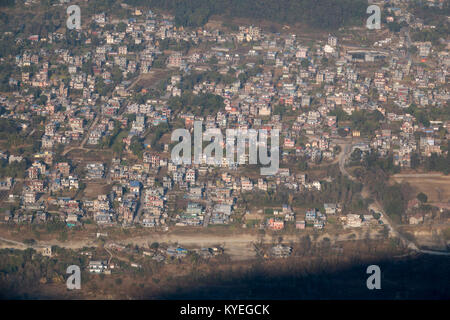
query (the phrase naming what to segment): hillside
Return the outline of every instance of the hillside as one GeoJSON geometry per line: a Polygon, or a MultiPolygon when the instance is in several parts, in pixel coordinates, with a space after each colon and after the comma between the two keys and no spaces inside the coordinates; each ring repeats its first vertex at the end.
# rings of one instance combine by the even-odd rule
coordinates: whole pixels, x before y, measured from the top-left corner
{"type": "Polygon", "coordinates": [[[349,25],[361,24],[366,14],[367,2],[363,0],[282,0],[277,1],[267,0],[124,0],[127,4],[131,5],[162,9],[171,12],[175,15],[175,21],[178,25],[189,26],[200,26],[206,23],[212,15],[219,15],[246,18],[270,20],[276,22],[291,24],[301,22],[309,26],[324,29],[331,29],[349,25]]]}

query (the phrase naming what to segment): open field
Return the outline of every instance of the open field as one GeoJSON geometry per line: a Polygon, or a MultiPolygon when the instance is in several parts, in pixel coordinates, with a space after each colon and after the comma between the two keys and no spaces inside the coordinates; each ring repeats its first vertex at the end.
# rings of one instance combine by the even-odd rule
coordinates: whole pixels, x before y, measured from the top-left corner
{"type": "Polygon", "coordinates": [[[86,149],[72,149],[66,156],[74,161],[83,163],[92,162],[109,162],[111,158],[112,153],[111,150],[105,149],[100,150],[90,149],[92,150],[86,149]]]}
{"type": "Polygon", "coordinates": [[[426,174],[397,174],[392,176],[391,181],[394,182],[400,183],[404,182],[409,184],[416,189],[417,193],[422,192],[428,196],[428,203],[445,203],[449,202],[450,198],[450,176],[446,176],[442,174],[430,173],[426,174]]]}
{"type": "Polygon", "coordinates": [[[153,88],[162,80],[166,77],[168,76],[169,70],[165,69],[163,69],[153,68],[150,72],[143,74],[142,74],[130,85],[129,89],[133,89],[136,86],[140,86],[144,88],[153,88]]]}
{"type": "Polygon", "coordinates": [[[221,227],[191,229],[181,227],[166,233],[157,232],[143,228],[120,230],[113,228],[98,229],[94,226],[86,226],[83,231],[70,230],[65,241],[61,241],[58,237],[62,231],[48,233],[43,230],[38,234],[32,231],[30,227],[23,227],[19,230],[11,228],[5,225],[0,225],[0,240],[9,242],[0,243],[0,248],[10,247],[15,248],[23,248],[22,242],[26,239],[35,239],[38,245],[57,245],[64,248],[77,249],[100,245],[95,236],[95,232],[103,232],[108,234],[107,241],[112,241],[124,245],[131,244],[146,247],[155,242],[179,245],[189,249],[212,246],[222,246],[233,261],[241,261],[255,259],[254,244],[261,243],[270,244],[279,241],[289,244],[297,243],[307,234],[311,236],[314,242],[320,243],[324,238],[328,238],[333,243],[351,240],[374,239],[380,239],[379,228],[369,231],[365,228],[361,228],[333,233],[326,232],[316,236],[309,232],[301,232],[293,234],[286,234],[270,233],[263,235],[252,230],[232,232],[226,229],[221,230],[221,227]]]}
{"type": "Polygon", "coordinates": [[[87,183],[86,188],[83,192],[82,198],[95,199],[99,195],[104,195],[111,191],[111,185],[105,184],[106,183],[100,181],[98,182],[89,181],[89,183],[87,183]]]}

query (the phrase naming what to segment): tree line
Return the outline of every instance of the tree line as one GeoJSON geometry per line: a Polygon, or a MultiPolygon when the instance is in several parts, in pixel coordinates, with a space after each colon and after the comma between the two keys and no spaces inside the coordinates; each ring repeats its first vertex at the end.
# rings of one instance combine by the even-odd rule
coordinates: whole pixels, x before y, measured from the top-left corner
{"type": "Polygon", "coordinates": [[[197,27],[205,24],[212,15],[223,15],[227,17],[231,17],[250,18],[260,20],[268,20],[281,23],[293,24],[299,22],[304,23],[312,27],[324,29],[332,29],[361,23],[366,16],[367,2],[362,0],[281,0],[277,1],[265,0],[126,0],[125,2],[131,5],[138,6],[145,6],[151,8],[156,8],[172,12],[175,16],[175,21],[177,25],[197,27]]]}

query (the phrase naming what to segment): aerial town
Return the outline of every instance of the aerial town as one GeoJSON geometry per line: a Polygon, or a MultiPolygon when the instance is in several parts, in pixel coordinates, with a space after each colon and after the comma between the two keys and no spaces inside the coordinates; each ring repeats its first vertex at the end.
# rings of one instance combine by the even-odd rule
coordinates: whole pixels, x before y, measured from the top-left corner
{"type": "MultiPolygon", "coordinates": [[[[419,15],[403,1],[372,1],[382,7],[381,30],[369,30],[363,25],[316,32],[281,24],[274,26],[252,21],[237,23],[211,19],[201,27],[181,26],[172,13],[118,1],[119,15],[109,10],[85,9],[89,1],[60,1],[46,1],[53,12],[59,12],[59,29],[49,22],[35,34],[19,36],[2,19],[0,62],[0,248],[33,249],[39,259],[67,259],[70,254],[85,273],[113,279],[110,286],[123,287],[131,273],[149,273],[152,285],[159,286],[155,275],[166,267],[210,261],[223,265],[251,260],[276,261],[317,254],[342,256],[357,251],[355,242],[379,251],[383,246],[396,253],[448,252],[450,239],[450,88],[448,83],[450,60],[449,15],[441,22],[419,15]],[[203,154],[200,163],[176,164],[170,154],[177,142],[170,138],[175,129],[182,128],[192,132],[198,120],[204,129],[279,130],[279,167],[275,175],[260,175],[260,165],[249,164],[248,155],[231,163],[227,158],[213,166],[203,154]],[[73,3],[81,6],[81,28],[66,29],[66,8],[73,3]]],[[[40,285],[60,283],[64,294],[78,294],[65,289],[64,273],[39,276],[40,285]]],[[[98,278],[84,297],[113,294],[106,289],[99,289],[98,278]]],[[[449,9],[445,1],[427,0],[427,7],[436,12],[449,9]]],[[[21,10],[36,11],[42,1],[25,0],[21,10]]],[[[0,10],[9,14],[15,7],[0,10]]],[[[0,276],[5,268],[0,261],[0,276]]],[[[134,287],[145,290],[143,283],[134,287]]]]}

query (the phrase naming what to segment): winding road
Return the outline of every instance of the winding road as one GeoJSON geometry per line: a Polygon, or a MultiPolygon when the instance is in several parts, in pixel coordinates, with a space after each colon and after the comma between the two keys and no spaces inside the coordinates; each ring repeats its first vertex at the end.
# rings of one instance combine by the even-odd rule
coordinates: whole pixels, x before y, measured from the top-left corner
{"type": "MultiPolygon", "coordinates": [[[[142,236],[133,236],[118,242],[125,242],[142,246],[148,245],[149,242],[159,242],[178,243],[181,245],[195,245],[208,246],[220,244],[226,248],[234,259],[248,259],[254,257],[255,253],[251,244],[259,241],[258,235],[242,233],[225,236],[217,234],[206,234],[199,232],[192,234],[157,234],[142,236]]],[[[395,225],[385,213],[381,205],[375,200],[368,208],[382,214],[380,218],[389,230],[389,235],[399,239],[406,247],[415,252],[425,254],[445,256],[450,256],[450,252],[446,252],[420,249],[415,243],[407,239],[400,233],[396,229],[395,225]]],[[[35,245],[30,245],[20,242],[0,237],[0,241],[8,243],[7,247],[13,247],[19,249],[34,248],[49,245],[57,245],[63,247],[74,249],[81,248],[85,246],[96,246],[95,241],[86,239],[87,240],[69,241],[64,243],[54,240],[47,243],[40,242],[35,245]]],[[[338,156],[339,167],[342,173],[353,181],[358,181],[346,169],[345,164],[353,146],[362,140],[339,139],[335,142],[341,146],[341,152],[338,156]]],[[[295,242],[298,240],[298,236],[284,236],[282,240],[295,242]]],[[[365,185],[362,192],[363,197],[370,198],[370,195],[365,185]]],[[[110,261],[114,254],[105,247],[110,256],[110,261]]],[[[271,239],[265,237],[263,242],[270,243],[271,239]]],[[[339,240],[345,240],[345,235],[339,240]]]]}
{"type": "MultiPolygon", "coordinates": [[[[386,225],[389,231],[390,236],[400,239],[403,245],[413,251],[424,254],[450,256],[450,252],[446,252],[420,249],[414,242],[408,239],[400,233],[395,229],[395,225],[389,217],[384,211],[380,203],[377,200],[373,199],[373,203],[369,205],[369,209],[370,209],[381,214],[380,220],[386,225]]],[[[357,181],[357,179],[350,174],[345,167],[346,162],[351,153],[352,147],[357,143],[353,140],[340,140],[336,142],[341,148],[341,152],[338,157],[339,161],[339,167],[342,174],[346,176],[353,181],[357,181]]],[[[361,193],[364,198],[370,197],[365,185],[361,193]]]]}

